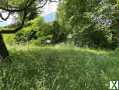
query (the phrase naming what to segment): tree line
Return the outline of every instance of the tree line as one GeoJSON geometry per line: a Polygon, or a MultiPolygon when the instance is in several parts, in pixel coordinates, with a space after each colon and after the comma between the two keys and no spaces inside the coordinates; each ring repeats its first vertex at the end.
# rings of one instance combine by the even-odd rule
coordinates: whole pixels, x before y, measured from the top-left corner
{"type": "Polygon", "coordinates": [[[59,0],[59,4],[57,14],[57,18],[54,22],[48,23],[44,22],[43,18],[38,14],[42,12],[40,8],[41,8],[48,2],[53,2],[50,0],[22,0],[20,1],[16,0],[12,0],[6,1],[0,0],[0,18],[3,20],[8,20],[10,16],[15,14],[17,19],[16,18],[16,23],[5,27],[0,29],[0,48],[1,46],[0,53],[0,57],[3,58],[7,57],[9,55],[7,49],[3,40],[2,34],[5,34],[16,33],[14,38],[17,43],[30,41],[34,41],[34,43],[39,45],[44,44],[50,43],[52,45],[58,44],[62,42],[67,42],[69,41],[75,45],[75,46],[82,47],[96,48],[111,49],[113,50],[117,48],[119,44],[119,0],[59,0]],[[8,14],[7,17],[3,17],[2,13],[5,12],[8,14]]]}

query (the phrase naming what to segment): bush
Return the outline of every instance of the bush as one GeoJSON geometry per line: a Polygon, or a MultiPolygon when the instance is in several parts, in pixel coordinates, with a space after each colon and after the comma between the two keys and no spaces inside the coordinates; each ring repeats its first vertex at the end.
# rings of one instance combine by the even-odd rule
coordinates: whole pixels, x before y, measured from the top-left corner
{"type": "Polygon", "coordinates": [[[52,33],[53,37],[52,35],[52,43],[55,44],[60,43],[66,41],[67,35],[67,33],[64,28],[60,25],[59,24],[56,20],[54,23],[53,21],[52,33]]]}
{"type": "Polygon", "coordinates": [[[35,39],[37,39],[36,32],[37,31],[31,30],[27,31],[23,30],[25,31],[21,31],[17,33],[15,38],[16,42],[25,42],[35,39]]]}
{"type": "Polygon", "coordinates": [[[48,43],[52,44],[56,44],[62,42],[64,42],[66,39],[67,35],[65,31],[65,29],[64,29],[59,25],[57,21],[56,21],[52,23],[46,23],[41,19],[43,18],[38,18],[40,17],[36,18],[35,19],[28,22],[28,23],[22,30],[17,33],[15,38],[16,42],[21,43],[19,42],[24,42],[36,40],[32,43],[36,43],[38,45],[42,44],[46,45],[45,44],[47,45],[48,43]],[[42,20],[39,20],[40,19],[42,20]]]}
{"type": "Polygon", "coordinates": [[[74,41],[76,46],[86,47],[84,46],[95,48],[101,48],[114,49],[118,46],[117,45],[118,42],[116,37],[114,42],[114,37],[112,35],[111,30],[110,32],[109,28],[102,26],[96,26],[98,25],[95,26],[93,25],[85,29],[85,27],[83,31],[82,29],[82,32],[79,32],[74,35],[74,41]]]}

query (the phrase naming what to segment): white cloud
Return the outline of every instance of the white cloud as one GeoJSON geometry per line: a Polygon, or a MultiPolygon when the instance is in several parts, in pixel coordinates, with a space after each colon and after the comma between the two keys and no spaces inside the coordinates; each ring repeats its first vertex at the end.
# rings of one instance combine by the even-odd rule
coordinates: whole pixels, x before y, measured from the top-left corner
{"type": "Polygon", "coordinates": [[[42,16],[44,16],[50,13],[55,12],[57,11],[58,3],[57,2],[53,2],[51,3],[47,3],[46,6],[44,6],[42,14],[42,16]]]}

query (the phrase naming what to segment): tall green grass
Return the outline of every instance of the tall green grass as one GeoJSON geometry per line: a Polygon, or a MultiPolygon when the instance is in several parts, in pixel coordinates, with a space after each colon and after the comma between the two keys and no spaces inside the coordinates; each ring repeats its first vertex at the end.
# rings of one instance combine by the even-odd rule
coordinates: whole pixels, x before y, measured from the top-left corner
{"type": "Polygon", "coordinates": [[[0,65],[0,90],[108,90],[109,88],[109,81],[115,80],[119,80],[119,53],[112,52],[108,51],[94,50],[79,48],[69,47],[61,46],[63,47],[58,46],[46,47],[37,47],[33,46],[25,47],[21,46],[18,46],[14,47],[9,47],[10,56],[8,59],[12,60],[11,61],[1,62],[0,65]]]}

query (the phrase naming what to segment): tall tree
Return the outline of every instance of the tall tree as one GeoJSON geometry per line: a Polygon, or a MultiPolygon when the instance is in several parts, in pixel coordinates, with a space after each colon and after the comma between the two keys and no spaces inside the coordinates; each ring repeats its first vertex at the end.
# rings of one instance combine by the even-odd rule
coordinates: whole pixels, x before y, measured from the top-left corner
{"type": "MultiPolygon", "coordinates": [[[[0,0],[0,19],[2,19],[4,21],[8,20],[10,17],[14,15],[16,19],[16,22],[14,24],[1,28],[0,29],[0,59],[5,59],[9,54],[5,44],[3,40],[2,34],[8,34],[15,33],[20,30],[21,30],[22,27],[26,24],[28,20],[26,20],[29,15],[30,12],[43,7],[47,2],[48,0],[0,0]],[[33,7],[36,2],[37,4],[37,5],[34,9],[33,7]],[[4,16],[3,12],[4,13],[8,16],[4,17],[4,16]]],[[[52,0],[49,0],[50,1],[52,0]]]]}
{"type": "MultiPolygon", "coordinates": [[[[119,2],[118,0],[62,0],[61,2],[60,9],[59,13],[61,17],[61,20],[59,21],[65,21],[62,23],[67,23],[72,26],[71,27],[72,35],[73,33],[75,43],[77,44],[77,43],[82,45],[83,42],[84,44],[89,46],[91,45],[95,47],[95,46],[104,47],[109,47],[110,49],[110,45],[113,45],[113,35],[115,38],[115,34],[113,33],[112,32],[115,27],[115,22],[117,26],[118,29],[118,23],[117,25],[118,19],[117,21],[118,13],[118,3],[116,2],[119,2]],[[62,14],[64,16],[61,16],[62,14]]],[[[117,39],[117,34],[116,37],[117,39]]]]}

